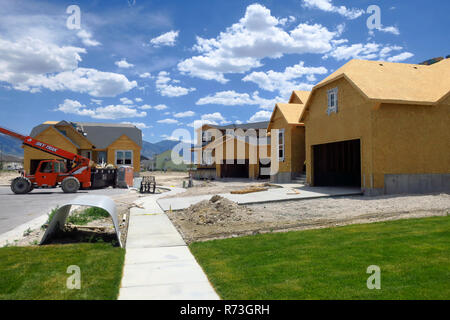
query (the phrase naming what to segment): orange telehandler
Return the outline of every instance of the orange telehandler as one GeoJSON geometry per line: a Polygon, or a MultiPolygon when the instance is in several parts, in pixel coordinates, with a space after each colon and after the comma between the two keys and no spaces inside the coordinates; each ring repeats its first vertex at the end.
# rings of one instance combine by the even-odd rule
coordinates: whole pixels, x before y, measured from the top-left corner
{"type": "Polygon", "coordinates": [[[91,174],[90,159],[67,151],[35,139],[30,136],[25,136],[1,127],[0,128],[0,133],[16,138],[22,141],[23,145],[45,152],[63,159],[64,160],[42,160],[39,164],[34,174],[28,174],[22,171],[22,176],[14,179],[11,184],[11,190],[17,194],[24,194],[29,192],[36,188],[47,188],[56,187],[60,185],[63,191],[67,193],[73,193],[78,191],[80,187],[85,188],[91,187],[91,174]]]}

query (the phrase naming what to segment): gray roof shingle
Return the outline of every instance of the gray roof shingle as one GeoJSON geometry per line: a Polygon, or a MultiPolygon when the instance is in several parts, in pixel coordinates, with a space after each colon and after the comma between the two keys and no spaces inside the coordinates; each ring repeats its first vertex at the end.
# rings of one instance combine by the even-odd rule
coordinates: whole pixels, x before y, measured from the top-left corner
{"type": "MultiPolygon", "coordinates": [[[[105,149],[112,143],[123,135],[128,137],[138,145],[142,147],[142,131],[131,124],[98,123],[90,122],[70,122],[76,129],[80,129],[86,133],[86,138],[98,149],[105,149]]],[[[47,124],[40,124],[32,129],[30,136],[35,137],[49,127],[55,125],[47,124]]]]}

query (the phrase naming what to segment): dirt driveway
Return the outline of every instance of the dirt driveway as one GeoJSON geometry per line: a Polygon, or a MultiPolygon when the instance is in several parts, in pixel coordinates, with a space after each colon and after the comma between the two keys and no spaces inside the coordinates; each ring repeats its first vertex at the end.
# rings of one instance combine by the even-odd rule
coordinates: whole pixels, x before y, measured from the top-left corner
{"type": "Polygon", "coordinates": [[[202,241],[211,239],[232,237],[251,234],[319,228],[359,223],[364,223],[407,218],[446,215],[450,215],[450,194],[436,194],[432,195],[405,195],[372,197],[358,196],[289,201],[241,206],[221,197],[196,204],[185,210],[167,213],[187,242],[202,241]]]}
{"type": "MultiPolygon", "coordinates": [[[[265,187],[269,180],[254,180],[246,179],[228,178],[230,179],[206,180],[193,180],[193,187],[186,189],[185,192],[174,195],[167,196],[162,198],[188,197],[202,195],[212,195],[234,191],[241,190],[244,188],[255,187],[265,187]]],[[[154,172],[147,172],[141,173],[141,176],[149,175],[154,176],[158,186],[166,186],[183,187],[183,180],[187,186],[189,179],[189,174],[186,172],[166,172],[156,171],[154,172]]]]}

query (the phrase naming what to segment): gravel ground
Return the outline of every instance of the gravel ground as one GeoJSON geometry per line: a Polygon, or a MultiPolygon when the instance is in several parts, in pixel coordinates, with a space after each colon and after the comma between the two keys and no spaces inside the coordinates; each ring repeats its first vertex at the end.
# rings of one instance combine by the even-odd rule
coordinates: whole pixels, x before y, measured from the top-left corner
{"type": "Polygon", "coordinates": [[[188,197],[202,195],[214,195],[224,193],[228,193],[232,191],[236,191],[241,190],[252,187],[278,187],[273,185],[272,185],[265,181],[261,180],[261,182],[249,180],[250,179],[220,179],[222,180],[206,181],[194,180],[194,186],[190,188],[186,189],[186,191],[182,193],[177,194],[164,197],[162,198],[169,198],[188,197]]]}
{"type": "Polygon", "coordinates": [[[212,222],[204,219],[204,212],[210,210],[216,213],[217,205],[210,201],[210,209],[206,208],[207,203],[203,202],[201,206],[195,207],[180,211],[167,213],[187,242],[200,241],[260,233],[320,228],[359,223],[364,223],[409,218],[450,215],[450,194],[435,194],[433,195],[408,195],[369,197],[359,196],[315,199],[258,204],[243,206],[242,210],[235,210],[232,214],[224,213],[224,218],[212,222]],[[194,217],[195,210],[198,210],[198,218],[194,217]]]}
{"type": "Polygon", "coordinates": [[[9,186],[14,178],[20,176],[20,174],[16,171],[0,171],[0,185],[2,185],[9,186]]]}

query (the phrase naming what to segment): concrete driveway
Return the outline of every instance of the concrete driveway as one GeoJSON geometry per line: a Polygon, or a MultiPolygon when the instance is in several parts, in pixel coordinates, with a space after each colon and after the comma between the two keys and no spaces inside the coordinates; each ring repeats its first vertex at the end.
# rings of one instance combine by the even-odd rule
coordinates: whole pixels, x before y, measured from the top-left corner
{"type": "Polygon", "coordinates": [[[12,192],[10,187],[0,186],[0,235],[11,230],[40,216],[47,214],[52,209],[79,195],[92,194],[112,196],[127,193],[129,189],[112,189],[114,188],[91,190],[81,190],[77,193],[73,194],[65,194],[60,188],[50,189],[34,189],[31,193],[23,195],[17,195],[12,192]]]}

